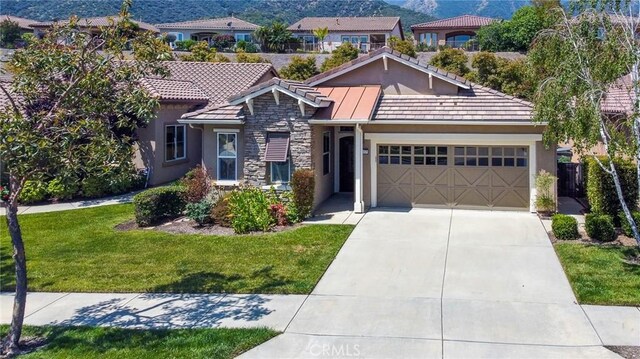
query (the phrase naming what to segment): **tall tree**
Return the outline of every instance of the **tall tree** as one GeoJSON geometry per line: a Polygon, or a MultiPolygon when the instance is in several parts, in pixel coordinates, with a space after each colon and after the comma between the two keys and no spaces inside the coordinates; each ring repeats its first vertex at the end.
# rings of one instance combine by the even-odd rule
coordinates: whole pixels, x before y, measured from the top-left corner
{"type": "Polygon", "coordinates": [[[561,20],[556,27],[540,34],[533,47],[530,56],[535,70],[543,79],[535,98],[534,116],[536,121],[548,123],[545,140],[550,146],[571,139],[577,151],[586,156],[591,156],[613,180],[618,199],[627,221],[631,224],[633,235],[640,246],[640,236],[629,206],[624,199],[621,175],[614,159],[621,157],[630,157],[636,161],[637,180],[640,185],[640,113],[639,109],[640,89],[640,45],[634,38],[640,19],[640,14],[625,10],[620,1],[594,1],[590,0],[572,4],[577,16],[561,12],[561,20]],[[625,103],[631,104],[623,116],[611,116],[602,105],[611,90],[616,88],[619,98],[613,105],[621,106],[625,103]],[[600,144],[604,145],[606,161],[601,161],[600,157],[590,154],[593,147],[600,144]]]}
{"type": "Polygon", "coordinates": [[[26,302],[27,280],[26,254],[17,212],[18,198],[26,181],[37,179],[45,175],[52,176],[61,181],[69,181],[80,171],[86,174],[99,176],[112,168],[130,163],[132,159],[135,130],[153,118],[158,102],[140,86],[141,79],[149,75],[162,76],[167,74],[161,63],[163,48],[155,55],[153,34],[138,31],[131,39],[130,0],[125,0],[118,19],[101,29],[101,33],[94,37],[76,30],[77,17],[72,17],[68,25],[56,26],[41,39],[31,38],[25,49],[15,53],[9,67],[14,79],[10,87],[0,86],[0,91],[10,104],[0,112],[0,155],[9,171],[9,190],[6,219],[12,243],[15,266],[15,295],[11,326],[7,335],[2,342],[2,353],[10,355],[18,353],[26,302]],[[135,51],[142,51],[147,61],[126,59],[125,52],[131,44],[135,51]]]}
{"type": "Polygon", "coordinates": [[[324,28],[320,28],[313,30],[313,35],[317,38],[321,45],[321,51],[324,51],[324,40],[328,35],[329,34],[328,27],[322,27],[324,28]]]}
{"type": "Polygon", "coordinates": [[[319,72],[316,65],[316,60],[314,56],[305,57],[293,55],[290,62],[279,70],[280,75],[284,78],[292,80],[301,81],[307,80],[309,78],[318,74],[319,72]]]}

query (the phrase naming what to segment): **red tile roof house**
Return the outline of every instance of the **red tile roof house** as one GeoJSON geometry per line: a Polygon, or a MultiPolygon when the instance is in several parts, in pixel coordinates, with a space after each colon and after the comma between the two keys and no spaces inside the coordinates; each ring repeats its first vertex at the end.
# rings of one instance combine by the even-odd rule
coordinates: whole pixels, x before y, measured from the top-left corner
{"type": "Polygon", "coordinates": [[[402,25],[399,17],[306,17],[288,27],[294,36],[300,39],[302,48],[307,51],[319,51],[323,49],[318,40],[313,34],[313,30],[326,27],[328,28],[329,34],[324,40],[324,50],[331,52],[344,42],[350,42],[360,49],[362,52],[366,52],[377,49],[387,45],[389,37],[394,36],[404,39],[404,34],[402,30],[402,25]]]}
{"type": "Polygon", "coordinates": [[[39,24],[39,22],[34,20],[19,17],[8,15],[0,15],[0,23],[7,20],[16,23],[19,27],[21,31],[21,34],[28,33],[34,33],[35,29],[31,26],[39,24]]]}
{"type": "MultiPolygon", "coordinates": [[[[541,168],[556,174],[555,148],[547,149],[542,144],[543,124],[532,124],[532,104],[476,84],[391,50],[385,47],[301,83],[273,78],[232,94],[223,101],[211,100],[206,108],[183,114],[184,107],[164,115],[165,119],[155,123],[156,139],[161,142],[163,132],[170,140],[175,137],[169,126],[177,123],[190,126],[187,141],[201,142],[201,146],[186,144],[188,161],[179,168],[181,173],[199,159],[217,184],[231,186],[246,182],[257,186],[286,188],[292,171],[301,168],[313,168],[316,182],[315,200],[317,205],[337,192],[353,192],[354,210],[360,213],[370,207],[423,207],[535,210],[535,175],[541,168]]],[[[155,146],[159,155],[185,144],[165,144],[166,148],[155,146]]],[[[199,97],[194,89],[191,97],[199,97]]],[[[161,171],[171,171],[162,166],[161,171]]]]}
{"type": "MultiPolygon", "coordinates": [[[[119,17],[115,15],[113,16],[82,18],[78,19],[78,28],[84,32],[95,34],[100,33],[100,28],[102,27],[111,25],[114,21],[118,21],[119,17]]],[[[62,24],[68,23],[68,20],[64,20],[60,21],[40,22],[36,24],[32,24],[31,27],[40,31],[45,31],[51,28],[55,23],[62,24]]],[[[159,33],[159,30],[153,25],[140,21],[132,20],[138,26],[141,31],[149,31],[155,33],[159,33]]]]}
{"type": "Polygon", "coordinates": [[[210,42],[215,35],[226,34],[234,36],[236,41],[242,40],[248,42],[253,42],[253,32],[259,28],[258,25],[233,17],[227,17],[225,18],[208,19],[194,20],[181,22],[157,24],[156,27],[163,33],[172,34],[176,37],[176,41],[190,40],[201,41],[205,41],[210,42]]]}
{"type": "Polygon", "coordinates": [[[472,15],[463,15],[457,17],[442,19],[420,24],[412,25],[411,30],[417,43],[421,43],[436,50],[440,46],[445,46],[453,48],[464,48],[471,51],[479,50],[476,42],[468,42],[475,39],[477,31],[483,26],[489,25],[491,23],[499,20],[491,18],[472,15]]]}

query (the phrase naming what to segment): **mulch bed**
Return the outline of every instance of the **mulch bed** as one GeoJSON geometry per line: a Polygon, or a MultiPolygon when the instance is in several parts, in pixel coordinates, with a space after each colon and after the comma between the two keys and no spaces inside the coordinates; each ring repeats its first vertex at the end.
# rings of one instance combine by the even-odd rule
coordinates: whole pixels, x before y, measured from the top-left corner
{"type": "MultiPolygon", "coordinates": [[[[115,229],[120,231],[141,230],[152,230],[175,234],[189,234],[212,235],[222,235],[227,236],[236,235],[233,229],[229,227],[225,227],[217,225],[211,225],[199,226],[193,221],[185,217],[181,217],[156,226],[148,227],[141,227],[133,220],[125,222],[115,226],[115,229]]],[[[258,235],[266,233],[282,232],[294,229],[300,227],[300,224],[289,226],[273,226],[269,232],[251,232],[252,235],[258,235]]]]}
{"type": "Polygon", "coordinates": [[[606,346],[606,348],[616,353],[626,359],[640,359],[640,346],[606,346]]]}

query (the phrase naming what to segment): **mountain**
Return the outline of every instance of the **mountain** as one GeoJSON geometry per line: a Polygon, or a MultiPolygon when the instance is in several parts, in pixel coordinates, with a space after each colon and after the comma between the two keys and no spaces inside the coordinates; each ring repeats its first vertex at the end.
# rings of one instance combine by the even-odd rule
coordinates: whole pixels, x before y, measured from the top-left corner
{"type": "MultiPolygon", "coordinates": [[[[385,2],[385,0],[224,0],[134,0],[131,11],[134,19],[152,23],[175,22],[196,19],[228,16],[232,15],[260,25],[268,24],[275,20],[283,21],[290,24],[306,16],[400,16],[404,30],[408,31],[410,25],[433,20],[432,16],[385,2]]],[[[73,14],[84,17],[113,15],[118,13],[122,0],[40,0],[36,1],[14,0],[0,0],[0,13],[40,20],[66,19],[73,14]]]]}
{"type": "Polygon", "coordinates": [[[387,0],[388,3],[401,6],[405,8],[423,13],[439,18],[447,18],[467,14],[506,19],[510,18],[517,9],[525,5],[531,4],[530,0],[387,0]]]}

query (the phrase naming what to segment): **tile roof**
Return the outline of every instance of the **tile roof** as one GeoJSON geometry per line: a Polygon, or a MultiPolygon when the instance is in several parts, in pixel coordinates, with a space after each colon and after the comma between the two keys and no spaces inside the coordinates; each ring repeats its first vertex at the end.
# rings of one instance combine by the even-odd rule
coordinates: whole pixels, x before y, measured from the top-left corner
{"type": "Polygon", "coordinates": [[[229,101],[232,102],[259,91],[272,86],[277,86],[294,93],[316,104],[320,107],[327,107],[332,101],[330,98],[318,91],[318,89],[301,82],[281,79],[277,77],[257,85],[236,94],[229,98],[229,101]]]}
{"type": "Polygon", "coordinates": [[[469,90],[460,89],[458,95],[383,95],[380,99],[373,118],[373,124],[377,120],[411,120],[434,121],[522,121],[527,122],[531,121],[533,107],[531,103],[473,83],[469,90]]]}
{"type": "Polygon", "coordinates": [[[314,118],[324,120],[328,119],[333,120],[369,120],[375,108],[381,93],[381,85],[375,85],[373,86],[337,87],[324,87],[318,88],[318,91],[333,100],[333,104],[326,108],[323,108],[317,111],[314,118]]]}
{"type": "MultiPolygon", "coordinates": [[[[82,18],[78,19],[78,27],[100,27],[109,26],[115,21],[119,21],[119,17],[117,15],[115,16],[94,17],[88,18],[82,18]]],[[[137,21],[132,19],[131,21],[139,26],[140,29],[153,32],[155,33],[159,33],[159,31],[155,26],[145,22],[137,21]]],[[[51,22],[42,22],[35,24],[31,25],[32,27],[43,28],[51,27],[55,23],[63,25],[69,22],[69,20],[61,20],[63,21],[51,22]]]]}
{"type": "Polygon", "coordinates": [[[329,31],[392,31],[400,21],[400,17],[305,17],[287,28],[291,31],[312,31],[319,28],[327,27],[329,31]]]}
{"type": "Polygon", "coordinates": [[[236,120],[240,120],[244,119],[243,109],[243,105],[233,105],[224,104],[220,105],[207,107],[203,109],[189,113],[184,114],[181,119],[196,120],[226,120],[231,121],[236,120]]]}
{"type": "Polygon", "coordinates": [[[209,98],[202,89],[201,89],[191,81],[186,81],[173,79],[155,78],[146,78],[142,80],[142,85],[154,96],[160,99],[165,100],[193,101],[208,102],[209,98]]]}
{"type": "Polygon", "coordinates": [[[477,28],[487,25],[497,20],[497,19],[472,15],[464,15],[450,18],[442,19],[424,23],[412,25],[410,29],[428,29],[432,30],[441,29],[454,29],[477,28]]]}
{"type": "MultiPolygon", "coordinates": [[[[256,84],[262,78],[269,73],[277,75],[271,64],[259,63],[217,63],[199,62],[169,61],[165,63],[171,74],[165,80],[171,80],[186,81],[190,82],[202,91],[209,99],[209,106],[220,104],[225,104],[230,96],[247,89],[256,84]]],[[[193,88],[180,84],[183,90],[188,92],[193,93],[193,88]]],[[[184,97],[185,94],[180,94],[184,97]]]]}
{"type": "Polygon", "coordinates": [[[17,23],[20,28],[29,30],[33,30],[32,25],[40,24],[39,23],[39,22],[34,20],[3,14],[4,15],[0,15],[0,21],[2,21],[9,20],[9,21],[17,23]]]}
{"type": "Polygon", "coordinates": [[[633,89],[633,81],[630,73],[618,79],[613,85],[612,83],[601,102],[601,108],[604,113],[633,113],[633,108],[635,95],[633,89]]]}
{"type": "Polygon", "coordinates": [[[205,19],[185,21],[183,22],[168,23],[156,24],[156,27],[163,30],[166,29],[190,29],[225,30],[255,30],[259,28],[258,25],[233,17],[224,17],[226,18],[205,19]]]}
{"type": "Polygon", "coordinates": [[[409,62],[448,79],[461,85],[465,86],[469,86],[471,83],[465,78],[438,68],[418,59],[402,54],[397,51],[392,50],[386,46],[371,52],[365,56],[361,56],[353,60],[335,68],[312,77],[306,80],[305,83],[312,84],[322,80],[334,74],[344,71],[353,66],[367,61],[384,54],[392,56],[409,62]]]}

